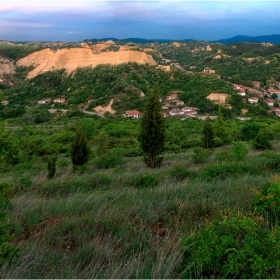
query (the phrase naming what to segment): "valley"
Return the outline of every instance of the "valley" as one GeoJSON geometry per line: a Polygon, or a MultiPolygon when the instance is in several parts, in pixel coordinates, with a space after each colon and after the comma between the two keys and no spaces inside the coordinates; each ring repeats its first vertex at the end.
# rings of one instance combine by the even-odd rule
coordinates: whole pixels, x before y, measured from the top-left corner
{"type": "MultiPolygon", "coordinates": [[[[280,240],[279,230],[280,160],[280,46],[276,44],[243,42],[228,44],[200,41],[132,42],[109,39],[105,40],[85,40],[81,42],[16,42],[0,41],[0,198],[3,239],[0,244],[0,278],[116,279],[241,278],[279,278],[280,272],[279,254],[280,240]],[[159,126],[161,135],[155,144],[164,143],[155,168],[148,167],[142,136],[145,128],[156,131],[159,126]]],[[[155,136],[150,133],[147,141],[155,136]]]]}

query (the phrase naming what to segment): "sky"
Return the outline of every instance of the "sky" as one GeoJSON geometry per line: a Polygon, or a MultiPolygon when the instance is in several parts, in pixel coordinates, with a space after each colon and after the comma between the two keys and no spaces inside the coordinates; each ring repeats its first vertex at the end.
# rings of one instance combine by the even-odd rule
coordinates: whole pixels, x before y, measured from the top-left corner
{"type": "Polygon", "coordinates": [[[178,40],[189,39],[211,41],[241,35],[257,36],[262,35],[280,34],[280,1],[196,1],[192,0],[178,1],[110,1],[75,0],[0,0],[0,40],[19,41],[82,41],[86,39],[115,38],[121,39],[128,38],[161,39],[167,39],[178,40]]]}

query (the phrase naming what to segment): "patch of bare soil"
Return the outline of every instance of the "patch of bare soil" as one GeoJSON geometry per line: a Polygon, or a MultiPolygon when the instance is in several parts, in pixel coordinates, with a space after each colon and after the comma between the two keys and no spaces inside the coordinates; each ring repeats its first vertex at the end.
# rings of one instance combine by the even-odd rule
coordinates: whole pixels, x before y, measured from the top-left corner
{"type": "Polygon", "coordinates": [[[102,106],[98,106],[93,109],[98,113],[98,114],[103,115],[107,112],[109,112],[111,114],[115,114],[116,111],[111,107],[113,103],[113,99],[111,99],[108,105],[103,107],[102,106]]]}

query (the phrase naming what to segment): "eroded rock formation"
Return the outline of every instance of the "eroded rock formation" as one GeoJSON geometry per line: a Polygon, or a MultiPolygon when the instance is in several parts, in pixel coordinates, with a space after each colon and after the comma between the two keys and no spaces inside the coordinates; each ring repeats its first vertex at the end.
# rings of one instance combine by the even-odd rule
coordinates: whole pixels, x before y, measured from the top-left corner
{"type": "Polygon", "coordinates": [[[156,63],[152,57],[144,52],[129,50],[125,51],[111,52],[102,52],[96,55],[91,48],[72,48],[68,49],[64,49],[60,49],[56,51],[49,49],[45,49],[31,54],[17,61],[16,66],[28,66],[32,65],[36,68],[29,72],[27,78],[31,78],[43,72],[65,68],[68,73],[73,72],[76,68],[89,66],[94,67],[100,64],[114,64],[112,65],[128,62],[134,62],[142,64],[149,63],[147,64],[155,65],[156,63]]]}

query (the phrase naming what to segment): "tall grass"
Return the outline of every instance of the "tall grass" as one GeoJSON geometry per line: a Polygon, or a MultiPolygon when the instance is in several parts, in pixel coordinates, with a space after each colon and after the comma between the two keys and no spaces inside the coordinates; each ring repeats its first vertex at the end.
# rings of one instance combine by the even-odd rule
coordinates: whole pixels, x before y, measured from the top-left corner
{"type": "MultiPolygon", "coordinates": [[[[245,162],[240,163],[243,167],[239,173],[230,172],[225,168],[223,177],[215,177],[205,172],[209,166],[216,164],[214,154],[203,164],[192,163],[191,152],[167,156],[161,169],[147,169],[140,158],[124,159],[124,166],[107,169],[97,169],[90,164],[87,171],[82,174],[70,172],[71,166],[69,162],[60,164],[55,180],[48,180],[43,175],[43,170],[38,173],[31,170],[13,171],[19,177],[25,174],[33,183],[25,189],[14,189],[14,196],[8,209],[8,222],[12,224],[12,230],[15,236],[13,243],[22,249],[17,262],[3,266],[0,270],[0,278],[178,278],[177,269],[180,265],[182,253],[180,249],[181,239],[203,228],[211,221],[218,217],[222,210],[250,212],[252,203],[252,188],[257,188],[270,179],[270,172],[277,172],[278,160],[268,155],[268,161],[260,155],[250,155],[245,162]],[[158,183],[139,187],[138,178],[158,178],[158,183]],[[177,172],[188,176],[177,177],[173,175],[177,172]],[[192,170],[184,174],[184,170],[192,170]],[[179,169],[173,168],[180,165],[179,169]]],[[[5,179],[12,178],[12,171],[5,179]]],[[[15,188],[17,183],[11,181],[15,188]]]]}

